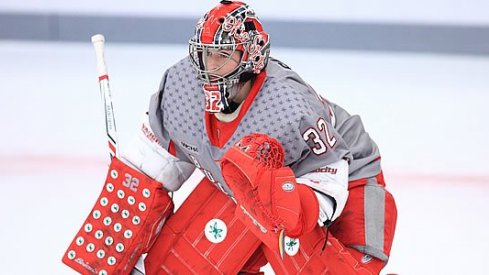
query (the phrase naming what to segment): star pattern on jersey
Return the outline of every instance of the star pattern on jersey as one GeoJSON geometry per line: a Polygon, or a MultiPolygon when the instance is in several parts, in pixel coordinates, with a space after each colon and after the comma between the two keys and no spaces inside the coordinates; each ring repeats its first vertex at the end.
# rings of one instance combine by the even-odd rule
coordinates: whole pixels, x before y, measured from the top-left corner
{"type": "Polygon", "coordinates": [[[194,138],[202,136],[203,130],[203,93],[200,92],[199,82],[197,81],[189,60],[185,59],[172,67],[169,71],[166,83],[165,82],[164,93],[168,96],[164,96],[162,109],[164,110],[164,126],[169,132],[174,133],[181,132],[186,135],[190,135],[194,138]]]}
{"type": "MultiPolygon", "coordinates": [[[[211,159],[218,160],[226,150],[244,136],[251,133],[260,132],[277,138],[283,146],[285,151],[285,164],[289,165],[301,158],[305,145],[299,127],[306,125],[315,125],[321,106],[310,103],[317,101],[317,95],[301,86],[295,86],[284,83],[283,79],[278,79],[269,74],[260,90],[254,99],[252,104],[242,119],[235,132],[222,148],[215,147],[211,145],[210,149],[211,159]]],[[[164,94],[161,108],[163,112],[163,126],[172,137],[188,137],[198,143],[210,143],[205,131],[204,108],[205,101],[201,82],[197,78],[188,57],[169,69],[164,86],[164,94]]],[[[216,175],[218,181],[222,180],[219,175],[216,175]]],[[[206,166],[212,166],[214,163],[207,163],[206,166]]]]}

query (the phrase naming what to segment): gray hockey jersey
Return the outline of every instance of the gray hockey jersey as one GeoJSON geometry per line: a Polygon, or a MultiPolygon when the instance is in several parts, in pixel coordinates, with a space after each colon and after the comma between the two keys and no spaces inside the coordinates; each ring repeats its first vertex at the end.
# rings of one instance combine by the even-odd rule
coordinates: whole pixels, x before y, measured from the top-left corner
{"type": "Polygon", "coordinates": [[[322,98],[292,70],[278,60],[271,59],[266,69],[266,77],[246,112],[240,119],[239,124],[230,138],[220,147],[213,144],[207,132],[204,114],[205,101],[201,81],[197,78],[188,56],[168,69],[165,73],[158,92],[153,95],[150,102],[149,113],[150,126],[163,146],[168,149],[170,142],[174,144],[177,158],[192,163],[198,168],[217,186],[228,195],[232,195],[221,174],[219,162],[225,151],[245,135],[257,132],[263,133],[273,137],[280,141],[285,151],[285,164],[291,168],[298,177],[342,159],[348,160],[350,164],[349,175],[350,180],[374,176],[380,172],[380,156],[377,146],[365,131],[359,117],[350,115],[340,107],[322,98]]]}

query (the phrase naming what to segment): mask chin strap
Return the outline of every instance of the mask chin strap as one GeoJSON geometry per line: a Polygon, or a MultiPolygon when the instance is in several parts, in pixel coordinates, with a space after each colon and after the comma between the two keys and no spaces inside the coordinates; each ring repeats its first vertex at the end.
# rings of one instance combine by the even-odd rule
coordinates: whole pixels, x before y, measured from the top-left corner
{"type": "Polygon", "coordinates": [[[225,84],[218,84],[219,89],[221,96],[221,100],[220,104],[221,108],[221,111],[225,109],[229,108],[229,104],[228,100],[229,92],[227,91],[229,88],[229,86],[224,83],[225,84]]]}

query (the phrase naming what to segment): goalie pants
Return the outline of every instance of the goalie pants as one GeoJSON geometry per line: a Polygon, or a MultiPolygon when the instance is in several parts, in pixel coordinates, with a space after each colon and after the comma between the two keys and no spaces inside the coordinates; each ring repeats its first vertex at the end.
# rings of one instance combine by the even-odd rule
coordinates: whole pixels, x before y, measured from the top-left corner
{"type": "Polygon", "coordinates": [[[387,263],[389,257],[395,230],[397,215],[397,210],[393,196],[385,188],[385,182],[382,172],[376,176],[365,179],[356,180],[349,183],[349,197],[345,208],[339,218],[334,222],[330,228],[332,234],[338,238],[345,246],[354,248],[361,252],[375,257],[387,263]]]}
{"type": "Polygon", "coordinates": [[[146,274],[215,274],[258,273],[260,268],[269,261],[276,274],[378,274],[388,260],[396,223],[396,207],[392,196],[385,188],[384,177],[380,174],[375,177],[349,182],[349,198],[342,214],[329,228],[327,244],[323,250],[326,238],[325,228],[317,227],[311,232],[297,239],[286,239],[286,255],[282,260],[277,252],[270,250],[257,239],[234,215],[235,203],[205,179],[201,182],[174,215],[167,221],[154,245],[149,252],[145,262],[146,274]]]}

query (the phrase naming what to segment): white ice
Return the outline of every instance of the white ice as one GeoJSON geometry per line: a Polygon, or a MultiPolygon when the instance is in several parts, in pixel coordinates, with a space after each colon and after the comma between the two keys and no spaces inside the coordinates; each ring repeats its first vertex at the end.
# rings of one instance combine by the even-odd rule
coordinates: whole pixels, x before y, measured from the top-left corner
{"type": "MultiPolygon", "coordinates": [[[[361,116],[367,129],[381,149],[383,166],[389,190],[395,195],[398,208],[398,223],[390,261],[382,273],[417,274],[478,274],[487,272],[485,264],[489,249],[488,217],[489,177],[489,122],[489,109],[489,57],[338,51],[273,48],[271,53],[297,71],[326,98],[361,116]]],[[[55,43],[0,41],[0,258],[1,274],[75,274],[60,262],[62,255],[91,208],[102,186],[108,162],[102,107],[98,87],[94,54],[87,37],[87,43],[55,43]]],[[[121,144],[127,143],[147,105],[148,98],[157,88],[164,69],[184,56],[187,50],[186,45],[135,45],[111,44],[109,40],[106,53],[121,144]]],[[[177,205],[189,193],[199,174],[177,194],[177,205]]]]}

